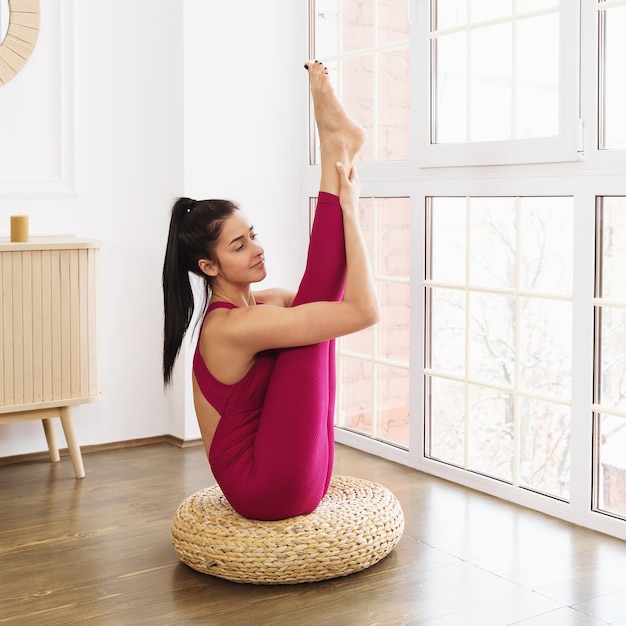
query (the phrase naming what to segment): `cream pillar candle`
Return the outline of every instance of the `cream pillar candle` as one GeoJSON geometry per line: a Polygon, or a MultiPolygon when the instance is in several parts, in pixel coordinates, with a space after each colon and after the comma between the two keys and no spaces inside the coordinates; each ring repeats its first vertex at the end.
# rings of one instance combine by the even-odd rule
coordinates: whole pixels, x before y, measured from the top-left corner
{"type": "Polygon", "coordinates": [[[29,224],[27,215],[14,215],[10,217],[10,236],[11,242],[27,242],[29,237],[29,224]]]}

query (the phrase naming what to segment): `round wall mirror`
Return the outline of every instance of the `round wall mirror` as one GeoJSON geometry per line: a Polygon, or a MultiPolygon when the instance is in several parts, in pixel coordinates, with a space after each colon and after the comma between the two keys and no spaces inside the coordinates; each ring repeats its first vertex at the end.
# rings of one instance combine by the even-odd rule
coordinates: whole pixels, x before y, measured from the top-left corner
{"type": "Polygon", "coordinates": [[[0,85],[6,83],[18,73],[29,59],[35,47],[39,33],[40,17],[39,0],[0,0],[0,85]]]}

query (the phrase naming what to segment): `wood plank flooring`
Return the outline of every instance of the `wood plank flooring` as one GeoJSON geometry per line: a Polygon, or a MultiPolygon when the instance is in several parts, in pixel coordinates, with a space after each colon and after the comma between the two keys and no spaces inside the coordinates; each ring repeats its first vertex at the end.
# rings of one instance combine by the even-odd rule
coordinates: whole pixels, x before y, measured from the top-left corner
{"type": "Polygon", "coordinates": [[[202,447],[182,449],[163,443],[138,447],[85,454],[86,479],[76,480],[68,457],[57,464],[39,462],[0,466],[0,624],[39,626],[82,624],[93,625],[176,625],[189,624],[265,626],[354,625],[502,626],[512,624],[544,626],[616,624],[626,626],[626,543],[539,514],[343,446],[338,445],[335,473],[365,478],[386,485],[397,495],[404,509],[407,530],[397,547],[386,559],[362,573],[319,583],[288,586],[240,585],[198,573],[181,564],[171,546],[169,533],[173,513],[183,498],[213,482],[202,447]]]}

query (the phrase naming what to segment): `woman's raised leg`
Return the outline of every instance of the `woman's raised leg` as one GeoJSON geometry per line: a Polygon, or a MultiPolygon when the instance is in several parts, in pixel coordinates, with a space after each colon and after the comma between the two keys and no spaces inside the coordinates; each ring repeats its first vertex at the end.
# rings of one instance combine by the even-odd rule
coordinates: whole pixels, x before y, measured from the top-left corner
{"type": "MultiPolygon", "coordinates": [[[[245,515],[262,519],[276,519],[312,512],[328,489],[333,467],[335,379],[334,340],[318,344],[281,351],[276,360],[254,444],[254,467],[250,470],[254,487],[237,509],[245,515]]],[[[365,140],[365,132],[347,113],[337,98],[322,64],[316,61],[307,63],[320,143],[321,163],[320,191],[310,239],[306,269],[293,304],[297,306],[308,302],[338,300],[342,298],[345,281],[346,263],[342,213],[338,197],[340,185],[336,163],[341,162],[349,173],[356,154],[365,140]]]]}
{"type": "Polygon", "coordinates": [[[320,190],[310,239],[306,269],[295,298],[293,305],[322,300],[338,300],[342,297],[345,278],[345,245],[343,235],[343,220],[338,199],[340,184],[336,164],[341,161],[347,172],[351,170],[354,158],[365,141],[366,136],[362,127],[350,117],[334,92],[324,65],[317,61],[309,61],[305,66],[308,70],[320,147],[321,169],[320,190]]]}

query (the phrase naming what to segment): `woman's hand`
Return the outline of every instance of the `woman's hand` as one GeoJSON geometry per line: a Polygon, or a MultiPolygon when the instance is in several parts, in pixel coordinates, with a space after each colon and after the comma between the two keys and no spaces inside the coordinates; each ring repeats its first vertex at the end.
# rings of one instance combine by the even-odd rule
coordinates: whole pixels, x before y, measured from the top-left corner
{"type": "Polygon", "coordinates": [[[339,177],[340,185],[339,199],[341,207],[344,212],[347,210],[356,212],[359,202],[361,186],[357,171],[354,165],[349,173],[341,162],[337,162],[336,166],[339,177]]]}

